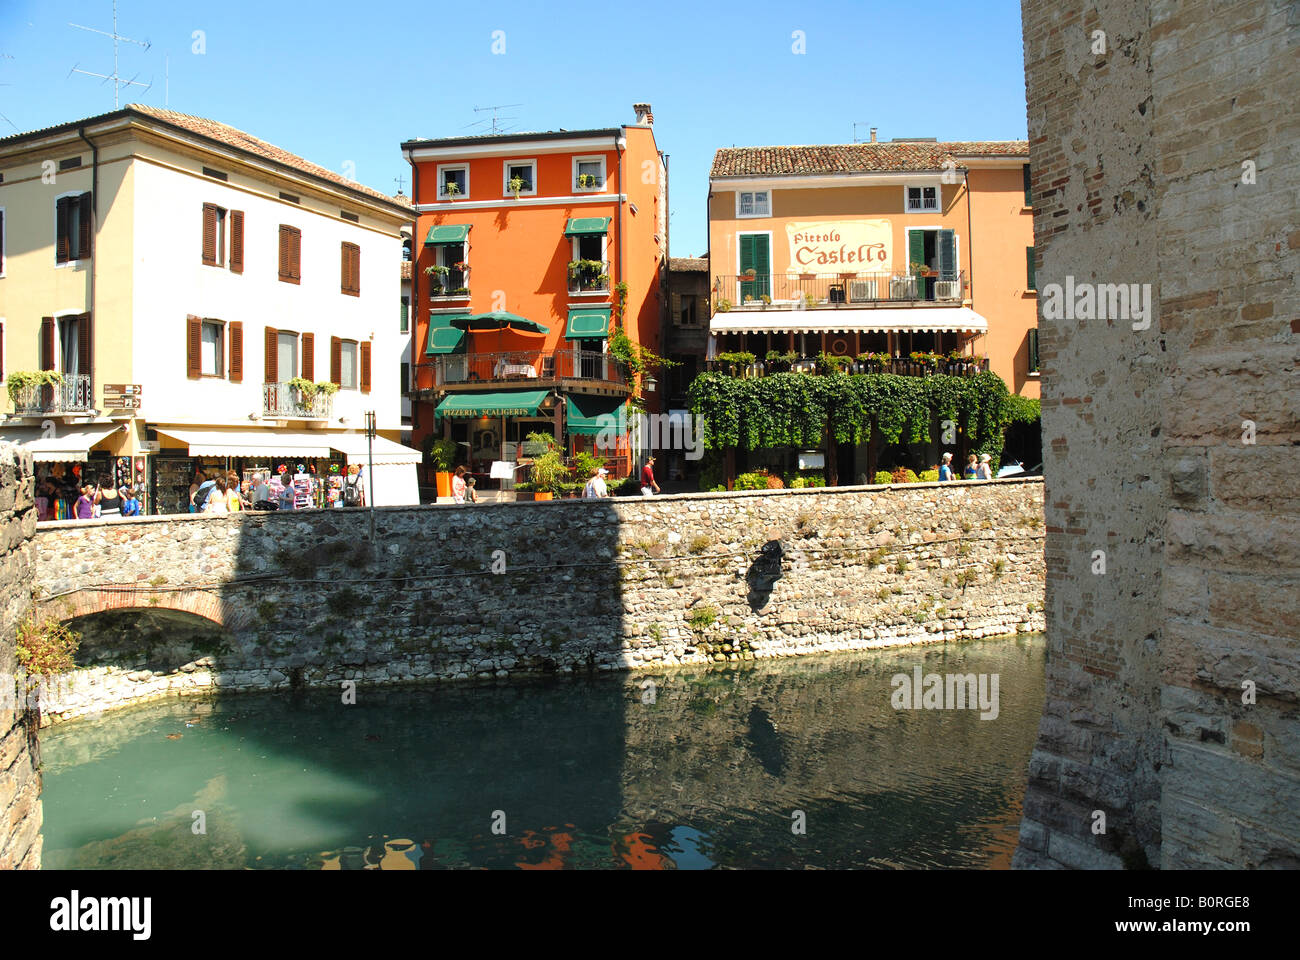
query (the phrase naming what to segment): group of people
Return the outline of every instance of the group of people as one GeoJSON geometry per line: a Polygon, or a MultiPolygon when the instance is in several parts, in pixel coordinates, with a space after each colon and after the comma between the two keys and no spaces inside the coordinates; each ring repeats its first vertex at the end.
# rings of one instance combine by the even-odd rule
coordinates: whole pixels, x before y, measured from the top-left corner
{"type": "MultiPolygon", "coordinates": [[[[77,490],[78,495],[74,503],[72,518],[81,520],[140,515],[141,503],[134,488],[128,486],[118,487],[110,478],[96,482],[83,482],[77,490]]],[[[42,482],[35,499],[39,520],[57,519],[53,514],[53,506],[60,497],[60,491],[51,480],[47,479],[42,482]]]]}
{"type": "MultiPolygon", "coordinates": [[[[225,514],[246,510],[294,510],[297,506],[299,491],[286,467],[281,466],[279,476],[274,477],[269,473],[254,472],[250,479],[241,480],[235,471],[197,472],[189,490],[190,513],[225,514]]],[[[357,465],[350,465],[347,474],[342,478],[341,491],[337,506],[364,507],[364,490],[357,465]]]]}
{"type": "MultiPolygon", "coordinates": [[[[968,456],[967,464],[963,471],[962,478],[969,480],[992,480],[991,457],[988,453],[978,456],[973,453],[968,456]]],[[[955,481],[957,477],[951,465],[954,456],[951,452],[944,452],[939,470],[939,481],[955,481]]]]}

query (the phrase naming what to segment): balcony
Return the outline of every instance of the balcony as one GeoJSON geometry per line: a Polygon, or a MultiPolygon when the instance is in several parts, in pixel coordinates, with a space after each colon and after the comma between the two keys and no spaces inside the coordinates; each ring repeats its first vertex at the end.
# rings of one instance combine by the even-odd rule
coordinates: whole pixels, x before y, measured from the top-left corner
{"type": "Polygon", "coordinates": [[[577,260],[568,264],[568,289],[570,293],[602,293],[609,291],[609,261],[577,260]]]}
{"type": "Polygon", "coordinates": [[[822,274],[757,274],[721,275],[714,278],[713,292],[715,309],[725,299],[732,310],[858,308],[880,305],[897,306],[936,304],[960,304],[967,288],[963,271],[946,277],[902,274],[889,272],[822,274]]]}
{"type": "Polygon", "coordinates": [[[429,293],[430,299],[465,299],[470,296],[468,285],[468,266],[464,265],[460,268],[450,267],[434,267],[426,270],[429,282],[429,293]]]}
{"type": "Polygon", "coordinates": [[[275,419],[319,420],[329,420],[332,416],[333,396],[319,392],[308,398],[303,397],[300,391],[286,383],[263,383],[263,417],[275,419]]]}
{"type": "Polygon", "coordinates": [[[720,373],[743,378],[761,377],[774,373],[792,372],[814,374],[825,374],[831,372],[831,363],[848,374],[874,374],[883,373],[920,377],[936,375],[972,376],[989,371],[988,357],[944,357],[933,354],[925,354],[924,359],[896,358],[853,359],[846,357],[834,358],[830,363],[820,358],[783,358],[772,360],[754,359],[746,363],[749,355],[740,355],[745,359],[737,359],[736,355],[705,361],[706,372],[720,373]]]}
{"type": "Polygon", "coordinates": [[[60,383],[50,384],[35,384],[19,387],[14,395],[14,415],[19,417],[76,414],[84,414],[94,409],[94,398],[92,382],[90,375],[64,374],[60,383]]]}
{"type": "Polygon", "coordinates": [[[606,387],[627,387],[628,380],[623,364],[609,353],[564,349],[552,351],[523,351],[443,355],[430,358],[417,366],[417,391],[439,391],[477,388],[490,385],[535,386],[555,386],[564,381],[578,381],[606,387]]]}

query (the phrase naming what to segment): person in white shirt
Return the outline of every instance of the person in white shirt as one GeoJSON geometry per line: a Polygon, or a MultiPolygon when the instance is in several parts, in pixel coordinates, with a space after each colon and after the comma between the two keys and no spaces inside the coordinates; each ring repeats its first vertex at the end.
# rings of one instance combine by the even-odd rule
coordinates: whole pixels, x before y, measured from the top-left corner
{"type": "Polygon", "coordinates": [[[583,494],[584,498],[608,498],[609,495],[604,477],[608,475],[608,470],[601,466],[589,480],[585,486],[583,494]]]}

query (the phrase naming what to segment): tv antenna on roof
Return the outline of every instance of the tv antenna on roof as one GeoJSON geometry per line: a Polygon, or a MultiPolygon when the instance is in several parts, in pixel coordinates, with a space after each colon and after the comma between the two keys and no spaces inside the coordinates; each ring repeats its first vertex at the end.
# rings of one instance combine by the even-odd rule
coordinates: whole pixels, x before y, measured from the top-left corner
{"type": "Polygon", "coordinates": [[[497,105],[473,108],[476,113],[491,111],[492,115],[490,119],[481,120],[466,126],[478,126],[490,122],[492,135],[507,132],[505,126],[499,126],[499,121],[518,119],[517,117],[509,116],[502,117],[498,116],[498,111],[524,105],[520,103],[515,104],[497,105]]]}
{"type": "Polygon", "coordinates": [[[106,75],[80,70],[75,64],[71,71],[98,78],[105,81],[112,80],[114,85],[114,109],[119,108],[119,94],[122,87],[128,87],[133,85],[145,87],[146,91],[152,86],[152,82],[146,84],[138,81],[133,77],[127,80],[121,78],[118,67],[118,48],[120,42],[135,44],[147,50],[152,46],[148,41],[142,41],[119,35],[117,31],[117,0],[113,0],[113,29],[111,33],[69,22],[69,26],[110,37],[113,41],[114,61],[112,74],[106,75]]]}
{"type": "MultiPolygon", "coordinates": [[[[867,127],[870,125],[866,122],[853,122],[853,144],[865,142],[860,138],[858,131],[860,127],[867,127]]],[[[870,142],[876,142],[877,127],[870,127],[870,142]]]]}

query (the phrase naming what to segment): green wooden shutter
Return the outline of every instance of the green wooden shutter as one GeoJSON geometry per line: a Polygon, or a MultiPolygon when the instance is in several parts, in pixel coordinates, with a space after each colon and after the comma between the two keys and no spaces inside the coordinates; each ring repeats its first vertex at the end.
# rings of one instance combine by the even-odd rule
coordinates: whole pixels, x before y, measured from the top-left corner
{"type": "Polygon", "coordinates": [[[766,293],[770,295],[770,256],[767,235],[745,234],[740,236],[740,266],[742,274],[752,267],[757,275],[755,281],[741,283],[741,298],[748,296],[756,299],[766,293]]]}
{"type": "Polygon", "coordinates": [[[1028,331],[1028,361],[1029,359],[1028,371],[1032,373],[1039,371],[1039,332],[1036,328],[1028,331]]]}
{"type": "Polygon", "coordinates": [[[950,229],[939,230],[938,245],[937,243],[939,280],[952,281],[957,279],[957,271],[955,241],[955,231],[950,229]]]}
{"type": "Polygon", "coordinates": [[[1035,264],[1035,249],[1032,245],[1026,248],[1027,260],[1027,289],[1032,290],[1036,290],[1035,264]]]}
{"type": "Polygon", "coordinates": [[[409,331],[409,299],[404,296],[401,300],[400,323],[400,332],[405,333],[409,331]]]}
{"type": "Polygon", "coordinates": [[[914,272],[910,264],[919,263],[924,263],[924,232],[919,230],[913,230],[909,232],[909,262],[908,273],[914,272]]]}
{"type": "Polygon", "coordinates": [[[1029,164],[1023,164],[1023,171],[1024,206],[1032,206],[1031,178],[1031,169],[1029,164]]]}

